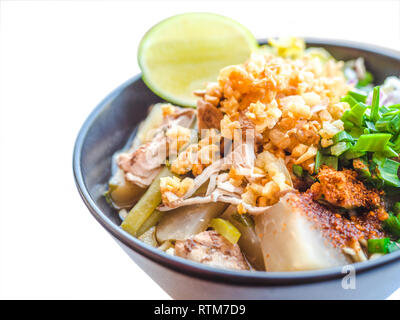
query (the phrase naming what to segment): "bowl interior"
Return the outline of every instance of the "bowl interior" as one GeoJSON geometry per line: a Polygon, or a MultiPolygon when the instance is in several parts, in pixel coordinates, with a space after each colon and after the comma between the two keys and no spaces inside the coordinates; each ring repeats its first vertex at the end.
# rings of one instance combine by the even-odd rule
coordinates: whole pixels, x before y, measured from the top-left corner
{"type": "MultiPolygon", "coordinates": [[[[74,160],[75,175],[80,171],[78,175],[83,178],[81,182],[77,178],[78,188],[84,189],[95,205],[110,220],[102,224],[111,223],[119,227],[121,221],[117,213],[106,202],[103,194],[106,189],[106,185],[111,173],[111,167],[112,155],[123,147],[137,125],[145,118],[149,105],[162,101],[163,100],[151,92],[138,75],[118,88],[102,101],[89,117],[81,130],[77,141],[74,160]]],[[[375,83],[380,83],[389,75],[400,75],[400,54],[384,49],[362,45],[314,40],[307,41],[309,46],[318,46],[326,48],[336,59],[347,60],[359,57],[364,57],[367,69],[375,76],[375,83]]]]}

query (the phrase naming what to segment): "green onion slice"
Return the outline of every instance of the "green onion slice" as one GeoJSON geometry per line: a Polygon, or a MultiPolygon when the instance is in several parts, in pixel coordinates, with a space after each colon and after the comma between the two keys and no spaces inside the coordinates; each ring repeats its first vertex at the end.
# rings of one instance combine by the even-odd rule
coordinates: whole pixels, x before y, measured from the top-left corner
{"type": "Polygon", "coordinates": [[[390,238],[380,238],[378,239],[368,239],[368,252],[372,254],[375,253],[379,253],[384,254],[388,253],[388,245],[390,242],[390,238]]]}
{"type": "Polygon", "coordinates": [[[357,142],[354,147],[354,150],[358,151],[362,151],[377,152],[384,151],[387,144],[391,138],[392,136],[391,134],[383,133],[378,133],[376,134],[364,134],[359,137],[357,142]]]}
{"type": "Polygon", "coordinates": [[[380,87],[378,86],[379,87],[374,87],[373,92],[373,97],[371,107],[371,115],[370,117],[371,121],[376,122],[379,118],[379,103],[380,87]]]}
{"type": "Polygon", "coordinates": [[[400,237],[400,223],[399,218],[393,215],[392,215],[387,219],[383,222],[383,224],[384,228],[391,234],[396,237],[400,237]]]}

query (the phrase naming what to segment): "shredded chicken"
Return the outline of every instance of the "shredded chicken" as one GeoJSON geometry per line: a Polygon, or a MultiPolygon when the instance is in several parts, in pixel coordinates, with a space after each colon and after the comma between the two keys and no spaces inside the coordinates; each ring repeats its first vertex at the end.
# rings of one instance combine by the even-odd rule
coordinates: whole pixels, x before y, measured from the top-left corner
{"type": "MultiPolygon", "coordinates": [[[[224,182],[221,187],[215,188],[213,192],[205,196],[198,196],[187,198],[185,198],[186,196],[180,198],[175,195],[169,194],[164,196],[170,196],[170,198],[162,205],[157,208],[160,211],[169,211],[179,207],[200,204],[204,204],[212,202],[222,202],[238,206],[238,209],[242,207],[242,212],[238,211],[241,213],[245,213],[246,212],[253,215],[258,215],[263,213],[267,211],[270,206],[257,206],[251,205],[243,201],[239,194],[231,191],[241,191],[241,189],[237,189],[232,185],[229,184],[229,182],[224,182]],[[227,186],[232,190],[226,190],[227,186]]],[[[284,194],[283,192],[276,193],[278,198],[284,194]]]]}
{"type": "Polygon", "coordinates": [[[264,152],[257,162],[267,170],[264,171],[254,166],[255,157],[253,145],[244,143],[238,146],[224,158],[218,160],[205,168],[205,170],[194,179],[192,186],[187,193],[180,197],[176,196],[176,194],[164,193],[164,187],[162,191],[163,204],[157,208],[161,211],[168,211],[179,207],[210,202],[215,202],[219,201],[240,206],[240,213],[246,212],[256,215],[263,213],[285,193],[293,188],[290,175],[282,159],[278,159],[268,152],[264,152]],[[229,172],[220,174],[220,172],[229,169],[234,170],[236,180],[240,175],[240,179],[244,178],[249,182],[254,182],[245,189],[239,185],[235,185],[235,180],[230,178],[229,172]],[[205,196],[191,197],[206,181],[210,181],[207,191],[205,196]],[[265,187],[256,185],[268,174],[270,181],[265,187]],[[264,197],[265,201],[257,202],[257,197],[264,197]],[[258,188],[263,188],[263,191],[257,193],[258,188]]]}
{"type": "Polygon", "coordinates": [[[230,242],[214,231],[205,231],[185,240],[177,240],[175,246],[175,255],[197,262],[215,267],[239,270],[245,270],[249,269],[248,265],[245,260],[237,244],[231,244],[230,242]]]}

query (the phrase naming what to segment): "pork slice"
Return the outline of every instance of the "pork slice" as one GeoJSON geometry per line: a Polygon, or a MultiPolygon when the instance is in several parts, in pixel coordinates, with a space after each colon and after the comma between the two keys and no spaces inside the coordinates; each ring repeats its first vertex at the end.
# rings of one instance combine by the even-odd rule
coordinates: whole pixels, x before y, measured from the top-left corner
{"type": "Polygon", "coordinates": [[[190,108],[186,108],[176,107],[175,105],[175,112],[165,117],[162,126],[167,127],[173,127],[178,125],[184,127],[189,128],[192,124],[194,120],[196,115],[196,111],[194,109],[190,108]]]}
{"type": "Polygon", "coordinates": [[[125,172],[125,176],[127,180],[143,188],[147,187],[157,175],[161,169],[161,165],[165,162],[166,156],[166,139],[163,135],[159,134],[152,141],[141,146],[131,153],[121,153],[117,159],[118,166],[125,172]]]}
{"type": "Polygon", "coordinates": [[[232,244],[223,237],[214,231],[204,231],[185,240],[177,240],[175,246],[175,254],[186,259],[201,263],[215,267],[228,269],[241,270],[248,270],[249,268],[237,244],[232,244]]]}
{"type": "Polygon", "coordinates": [[[161,125],[156,131],[151,141],[142,145],[133,151],[120,154],[117,159],[117,164],[124,172],[127,180],[145,189],[154,179],[161,170],[161,167],[165,162],[167,155],[167,141],[165,133],[168,129],[175,126],[190,127],[195,119],[195,112],[193,109],[187,108],[174,107],[174,113],[165,116],[161,125]]]}

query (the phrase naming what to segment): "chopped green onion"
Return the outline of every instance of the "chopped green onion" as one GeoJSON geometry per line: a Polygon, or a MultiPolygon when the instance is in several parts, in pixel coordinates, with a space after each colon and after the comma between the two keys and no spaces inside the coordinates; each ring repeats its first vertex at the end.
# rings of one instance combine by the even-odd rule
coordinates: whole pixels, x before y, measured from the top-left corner
{"type": "Polygon", "coordinates": [[[386,114],[391,111],[392,111],[392,110],[385,106],[380,106],[379,109],[380,116],[382,114],[386,114]]]}
{"type": "Polygon", "coordinates": [[[394,140],[393,144],[393,148],[396,152],[400,152],[400,136],[399,134],[395,140],[394,140]]]}
{"type": "Polygon", "coordinates": [[[384,254],[388,253],[388,245],[390,242],[390,238],[381,238],[379,239],[368,239],[368,252],[372,254],[373,253],[379,253],[384,254]]]}
{"type": "Polygon", "coordinates": [[[386,146],[386,145],[392,136],[391,134],[379,133],[375,134],[364,134],[360,136],[355,146],[354,145],[354,150],[359,151],[366,151],[375,152],[384,151],[386,146]]]}
{"type": "Polygon", "coordinates": [[[380,239],[368,239],[368,253],[383,253],[381,254],[391,253],[400,250],[400,243],[393,241],[390,240],[390,238],[382,238],[380,239]]]}
{"type": "MultiPolygon", "coordinates": [[[[400,113],[400,110],[396,109],[393,109],[389,108],[392,106],[389,106],[388,108],[387,106],[387,111],[385,112],[383,112],[383,116],[386,117],[393,117],[400,113]]],[[[382,106],[380,111],[382,112],[383,107],[382,106]]]]}
{"type": "Polygon", "coordinates": [[[390,158],[394,158],[399,156],[399,154],[388,145],[387,145],[384,150],[383,153],[386,157],[390,158]]]}
{"type": "Polygon", "coordinates": [[[327,156],[331,155],[331,152],[330,147],[326,147],[328,148],[323,148],[319,149],[320,153],[323,155],[329,155],[327,156]]]}
{"type": "Polygon", "coordinates": [[[318,150],[315,160],[315,173],[317,173],[319,172],[319,168],[323,165],[325,165],[334,169],[335,170],[339,169],[338,168],[338,159],[336,156],[332,156],[324,155],[319,151],[318,150]]]}
{"type": "Polygon", "coordinates": [[[331,147],[331,154],[337,157],[344,153],[346,151],[350,149],[352,145],[350,144],[352,143],[342,141],[336,144],[331,147]]]}
{"type": "Polygon", "coordinates": [[[366,121],[365,123],[367,127],[370,131],[371,132],[378,132],[378,130],[376,128],[374,123],[370,121],[366,121]]]}
{"type": "Polygon", "coordinates": [[[367,107],[364,103],[355,101],[357,102],[357,103],[353,105],[351,109],[346,111],[342,116],[342,120],[344,120],[349,121],[353,123],[357,126],[360,127],[363,123],[364,118],[364,114],[367,109],[367,107]]]}
{"type": "MultiPolygon", "coordinates": [[[[316,156],[315,165],[315,173],[318,173],[319,168],[323,165],[327,165],[337,169],[339,158],[341,167],[355,169],[363,180],[371,184],[376,188],[380,189],[384,188],[385,192],[395,188],[400,188],[400,179],[398,175],[400,163],[391,159],[398,158],[400,153],[400,104],[389,106],[380,106],[380,89],[378,86],[373,88],[372,101],[370,107],[365,104],[368,94],[368,88],[363,88],[358,90],[350,91],[340,100],[349,103],[350,109],[345,111],[341,118],[344,125],[344,130],[336,134],[333,138],[333,144],[330,148],[320,149],[316,156]]],[[[372,79],[370,74],[368,77],[372,79]]]]}
{"type": "Polygon", "coordinates": [[[301,166],[297,165],[293,165],[293,172],[297,177],[301,178],[303,175],[303,168],[301,166]]]}
{"type": "Polygon", "coordinates": [[[390,128],[394,134],[398,133],[400,130],[400,113],[398,113],[391,119],[390,124],[390,128]]]}
{"type": "Polygon", "coordinates": [[[354,124],[352,122],[345,120],[344,121],[342,117],[343,125],[344,123],[344,128],[345,130],[349,130],[353,128],[354,126],[354,124]]]}
{"type": "Polygon", "coordinates": [[[318,150],[315,158],[315,166],[314,170],[316,174],[319,172],[319,169],[321,165],[321,159],[323,155],[321,152],[321,151],[318,150]]]}
{"type": "Polygon", "coordinates": [[[321,164],[321,165],[325,165],[336,170],[338,169],[338,158],[334,156],[323,156],[323,158],[321,164]]]}
{"type": "Polygon", "coordinates": [[[364,78],[360,79],[357,84],[357,86],[358,88],[367,86],[368,85],[373,82],[373,77],[371,73],[367,71],[365,74],[364,78]]]}
{"type": "Polygon", "coordinates": [[[391,110],[395,110],[393,111],[398,110],[398,112],[400,108],[400,104],[397,104],[393,105],[386,107],[391,110]]]}
{"type": "Polygon", "coordinates": [[[349,91],[347,94],[353,97],[356,101],[360,102],[365,103],[367,98],[367,95],[363,92],[357,91],[359,92],[353,91],[349,91]]]}
{"type": "Polygon", "coordinates": [[[397,215],[399,215],[400,213],[400,202],[396,202],[393,207],[393,212],[397,215]]]}
{"type": "Polygon", "coordinates": [[[335,136],[333,138],[333,143],[335,144],[341,142],[354,142],[354,140],[352,136],[348,133],[346,131],[342,131],[335,134],[335,136]]]}
{"type": "Polygon", "coordinates": [[[383,159],[383,161],[378,161],[374,160],[377,165],[377,173],[379,178],[384,181],[387,185],[395,187],[400,187],[400,180],[398,176],[398,171],[400,164],[399,162],[389,159],[383,159]]]}
{"type": "Polygon", "coordinates": [[[342,156],[345,158],[343,159],[349,160],[362,157],[363,156],[367,153],[363,151],[358,151],[354,149],[354,147],[346,151],[342,156]]]}
{"type": "Polygon", "coordinates": [[[386,230],[393,235],[397,237],[400,237],[400,222],[399,218],[393,215],[391,215],[390,217],[383,222],[383,225],[386,230]]]}
{"type": "Polygon", "coordinates": [[[379,87],[374,87],[373,92],[373,97],[371,107],[371,115],[370,117],[371,121],[376,122],[379,118],[379,101],[380,87],[378,86],[379,87]]]}
{"type": "Polygon", "coordinates": [[[364,120],[369,119],[370,119],[371,112],[371,108],[369,106],[365,112],[365,115],[366,119],[364,120]]]}
{"type": "Polygon", "coordinates": [[[349,95],[347,95],[342,98],[341,97],[341,102],[347,102],[350,106],[351,107],[352,107],[358,103],[358,101],[353,97],[349,95]]]}
{"type": "Polygon", "coordinates": [[[364,134],[364,132],[363,128],[358,127],[354,126],[354,127],[350,129],[349,133],[354,139],[358,139],[360,136],[364,134]]]}
{"type": "Polygon", "coordinates": [[[375,126],[378,131],[383,132],[388,132],[392,133],[391,126],[391,118],[389,117],[383,117],[381,118],[375,122],[375,126]]]}
{"type": "Polygon", "coordinates": [[[400,130],[400,114],[395,114],[389,115],[391,114],[385,113],[381,118],[376,121],[375,126],[378,131],[383,132],[387,132],[395,134],[399,132],[400,130]]]}
{"type": "Polygon", "coordinates": [[[394,241],[390,241],[388,245],[387,244],[388,253],[390,253],[400,250],[400,243],[394,241]]]}

